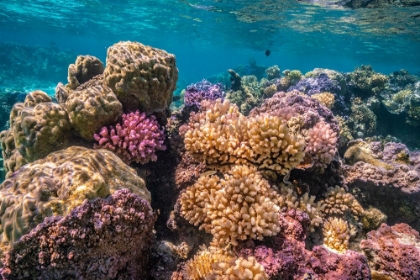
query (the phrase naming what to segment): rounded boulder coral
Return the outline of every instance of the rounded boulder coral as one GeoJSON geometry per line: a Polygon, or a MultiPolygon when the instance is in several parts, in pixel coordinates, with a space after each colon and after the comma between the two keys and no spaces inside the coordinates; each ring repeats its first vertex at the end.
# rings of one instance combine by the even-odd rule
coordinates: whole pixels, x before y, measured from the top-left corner
{"type": "Polygon", "coordinates": [[[139,42],[120,42],[108,48],[107,54],[106,65],[104,72],[104,83],[112,89],[124,107],[124,111],[133,111],[138,109],[148,114],[168,111],[173,95],[178,77],[178,71],[175,60],[175,56],[163,50],[144,45],[139,42]]]}

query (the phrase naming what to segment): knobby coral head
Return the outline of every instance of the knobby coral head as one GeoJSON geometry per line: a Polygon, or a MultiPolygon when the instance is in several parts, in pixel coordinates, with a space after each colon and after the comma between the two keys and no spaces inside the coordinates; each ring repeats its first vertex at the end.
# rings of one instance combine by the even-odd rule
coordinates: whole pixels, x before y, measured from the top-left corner
{"type": "Polygon", "coordinates": [[[103,127],[99,133],[94,135],[95,140],[99,143],[94,143],[94,148],[97,149],[104,148],[112,151],[127,163],[134,162],[143,164],[157,160],[156,151],[166,149],[166,147],[163,143],[165,139],[164,130],[161,128],[154,115],[147,116],[145,113],[141,113],[137,110],[135,113],[123,114],[121,124],[115,125],[117,126],[103,127]]]}

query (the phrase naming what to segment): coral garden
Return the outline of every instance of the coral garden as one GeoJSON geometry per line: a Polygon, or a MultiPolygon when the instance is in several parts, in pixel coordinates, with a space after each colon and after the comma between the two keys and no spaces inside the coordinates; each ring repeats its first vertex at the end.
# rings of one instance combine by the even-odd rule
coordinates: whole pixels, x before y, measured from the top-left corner
{"type": "Polygon", "coordinates": [[[94,56],[79,56],[68,68],[68,84],[57,83],[54,99],[41,90],[2,96],[6,105],[0,115],[7,123],[0,135],[5,180],[0,186],[0,274],[3,279],[255,279],[420,279],[420,152],[416,150],[420,145],[420,79],[403,70],[387,75],[375,72],[370,66],[362,66],[349,73],[317,68],[307,73],[296,70],[281,70],[278,64],[268,68],[254,66],[259,75],[243,75],[233,69],[227,70],[228,83],[204,79],[182,90],[183,105],[175,107],[172,102],[178,76],[175,56],[165,51],[135,42],[119,42],[109,48],[105,64],[94,56]]]}

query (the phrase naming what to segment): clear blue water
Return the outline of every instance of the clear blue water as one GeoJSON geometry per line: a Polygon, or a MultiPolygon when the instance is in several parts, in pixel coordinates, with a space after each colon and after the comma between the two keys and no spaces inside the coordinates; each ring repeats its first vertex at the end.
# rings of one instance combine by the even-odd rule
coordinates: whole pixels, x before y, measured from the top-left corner
{"type": "MultiPolygon", "coordinates": [[[[305,72],[317,67],[346,71],[351,71],[362,64],[371,64],[374,70],[386,74],[404,68],[415,74],[420,73],[420,7],[393,7],[381,9],[362,9],[354,10],[308,5],[291,0],[277,1],[218,0],[210,1],[165,1],[161,0],[149,1],[124,0],[120,1],[67,1],[61,0],[49,1],[35,0],[27,1],[0,1],[0,43],[9,42],[32,47],[53,46],[59,50],[72,52],[74,58],[63,64],[56,77],[51,78],[45,73],[29,80],[3,81],[1,87],[30,89],[34,87],[44,88],[51,93],[53,87],[60,81],[66,82],[67,68],[77,54],[88,54],[96,56],[105,62],[106,48],[121,40],[136,41],[166,50],[176,55],[180,74],[179,87],[225,71],[239,65],[246,65],[252,57],[259,65],[270,66],[276,64],[282,69],[298,69],[305,72]],[[272,50],[269,58],[264,55],[265,49],[272,50]]],[[[0,76],[9,70],[1,67],[0,76]]]]}

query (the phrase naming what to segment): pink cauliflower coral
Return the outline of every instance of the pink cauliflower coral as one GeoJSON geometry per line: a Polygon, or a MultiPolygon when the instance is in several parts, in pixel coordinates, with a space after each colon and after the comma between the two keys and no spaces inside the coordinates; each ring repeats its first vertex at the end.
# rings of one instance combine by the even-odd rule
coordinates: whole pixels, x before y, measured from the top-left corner
{"type": "Polygon", "coordinates": [[[123,114],[122,119],[122,124],[117,124],[116,127],[111,126],[111,128],[103,127],[99,133],[94,135],[94,139],[99,143],[94,145],[94,149],[104,148],[112,151],[127,163],[134,162],[144,164],[149,162],[150,160],[155,161],[157,160],[156,151],[166,149],[166,147],[163,143],[165,137],[163,129],[161,129],[154,115],[148,116],[144,113],[137,111],[135,113],[123,114]]]}

